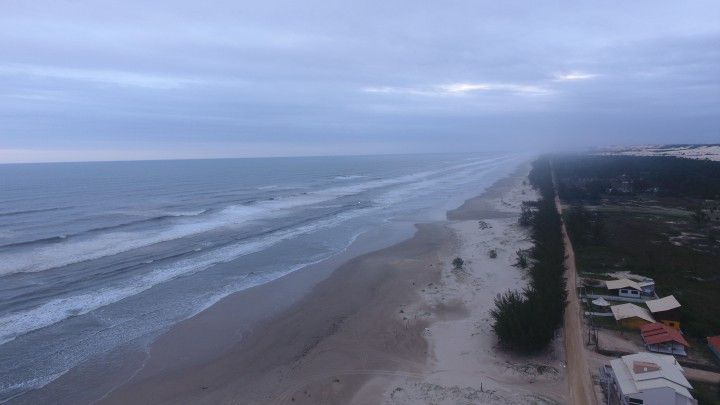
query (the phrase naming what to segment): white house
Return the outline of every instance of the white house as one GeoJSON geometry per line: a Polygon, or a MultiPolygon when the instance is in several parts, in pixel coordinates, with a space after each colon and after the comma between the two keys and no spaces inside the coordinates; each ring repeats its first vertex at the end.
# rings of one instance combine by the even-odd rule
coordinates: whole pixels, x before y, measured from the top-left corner
{"type": "Polygon", "coordinates": [[[607,289],[611,291],[616,293],[619,297],[637,298],[637,299],[641,298],[643,290],[641,286],[636,282],[626,278],[616,280],[610,280],[606,281],[606,285],[607,289]]]}
{"type": "Polygon", "coordinates": [[[608,399],[608,405],[638,405],[642,404],[663,405],[696,405],[697,401],[692,396],[689,391],[692,387],[684,375],[683,370],[673,356],[642,352],[611,360],[610,365],[601,368],[601,380],[608,399]]]}
{"type": "Polygon", "coordinates": [[[605,282],[607,289],[621,297],[635,298],[639,299],[641,298],[645,299],[648,297],[655,297],[655,283],[653,279],[642,277],[643,278],[637,277],[637,281],[629,278],[623,278],[615,280],[609,280],[605,282]]]}

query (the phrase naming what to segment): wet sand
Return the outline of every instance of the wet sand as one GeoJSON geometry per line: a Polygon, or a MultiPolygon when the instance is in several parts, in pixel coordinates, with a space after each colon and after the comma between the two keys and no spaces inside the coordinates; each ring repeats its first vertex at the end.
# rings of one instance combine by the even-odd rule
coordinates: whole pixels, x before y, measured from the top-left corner
{"type": "MultiPolygon", "coordinates": [[[[174,329],[153,344],[150,357],[142,370],[135,378],[106,397],[103,403],[264,403],[275,400],[301,400],[304,391],[310,404],[332,393],[337,398],[353,394],[372,373],[396,370],[421,370],[427,350],[422,331],[427,323],[421,320],[399,322],[397,309],[413,301],[417,287],[439,281],[440,253],[448,251],[452,236],[442,227],[435,225],[422,225],[412,239],[389,248],[358,257],[343,265],[325,280],[320,282],[305,298],[281,314],[256,326],[236,343],[224,349],[219,357],[208,359],[194,353],[189,360],[185,354],[202,345],[215,346],[216,324],[232,318],[234,299],[229,299],[174,329]],[[425,271],[416,271],[419,264],[427,265],[425,271]]],[[[227,325],[221,328],[231,333],[227,325]]]]}
{"type": "Polygon", "coordinates": [[[274,282],[229,297],[194,317],[178,324],[151,345],[147,354],[137,353],[127,356],[128,372],[100,382],[96,391],[74,398],[81,401],[117,404],[138,403],[428,403],[472,403],[495,402],[513,403],[564,402],[565,386],[559,344],[538,356],[518,358],[497,348],[487,313],[496,294],[511,288],[521,288],[524,282],[523,271],[512,266],[516,249],[528,247],[525,231],[516,225],[521,202],[535,197],[523,182],[527,167],[500,181],[483,194],[448,213],[448,221],[418,225],[415,235],[403,242],[353,258],[335,268],[323,267],[295,273],[274,282]],[[467,261],[462,270],[453,269],[450,263],[456,255],[467,261]],[[489,248],[497,249],[497,258],[488,257],[489,248]],[[478,220],[485,221],[490,226],[481,230],[478,220]]]}

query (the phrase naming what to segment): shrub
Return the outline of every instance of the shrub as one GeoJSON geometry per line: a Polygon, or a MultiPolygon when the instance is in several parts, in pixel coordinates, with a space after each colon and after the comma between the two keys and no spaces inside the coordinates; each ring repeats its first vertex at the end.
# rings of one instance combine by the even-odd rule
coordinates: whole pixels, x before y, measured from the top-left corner
{"type": "Polygon", "coordinates": [[[531,230],[532,247],[529,252],[518,251],[518,259],[524,257],[525,265],[530,267],[530,281],[528,287],[521,291],[510,291],[496,297],[495,306],[490,313],[493,320],[493,328],[502,345],[517,350],[527,352],[542,350],[551,342],[557,329],[561,325],[567,296],[564,268],[565,253],[561,229],[561,220],[554,205],[554,191],[549,162],[545,157],[535,161],[529,177],[532,185],[540,191],[541,198],[534,204],[536,211],[532,213],[531,230]]]}
{"type": "Polygon", "coordinates": [[[497,258],[497,253],[496,249],[492,249],[488,251],[488,256],[493,259],[497,258]]]}
{"type": "Polygon", "coordinates": [[[524,202],[522,205],[521,210],[521,214],[518,220],[519,225],[525,227],[532,225],[533,213],[529,205],[524,202]]]}
{"type": "Polygon", "coordinates": [[[463,259],[459,258],[461,257],[456,257],[452,262],[453,267],[456,269],[460,269],[463,267],[464,263],[463,259]]]}
{"type": "Polygon", "coordinates": [[[527,252],[521,249],[520,249],[516,252],[517,258],[515,265],[520,268],[525,269],[527,268],[529,263],[528,261],[527,252]]]}

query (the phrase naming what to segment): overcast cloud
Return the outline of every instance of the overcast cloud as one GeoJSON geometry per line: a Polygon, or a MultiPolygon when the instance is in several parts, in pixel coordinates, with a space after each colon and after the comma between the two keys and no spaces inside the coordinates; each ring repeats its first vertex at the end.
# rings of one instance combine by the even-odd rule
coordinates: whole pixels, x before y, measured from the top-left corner
{"type": "Polygon", "coordinates": [[[34,161],[458,151],[642,143],[720,142],[720,1],[687,1],[389,1],[71,1],[7,0],[0,2],[0,161],[34,161]]]}

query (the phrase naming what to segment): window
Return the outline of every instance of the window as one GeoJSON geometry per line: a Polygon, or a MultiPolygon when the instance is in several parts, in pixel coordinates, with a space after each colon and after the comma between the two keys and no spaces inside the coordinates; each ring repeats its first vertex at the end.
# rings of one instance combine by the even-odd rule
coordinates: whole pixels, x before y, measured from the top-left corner
{"type": "Polygon", "coordinates": [[[639,399],[628,397],[628,403],[634,405],[641,405],[644,403],[642,399],[639,399]]]}

